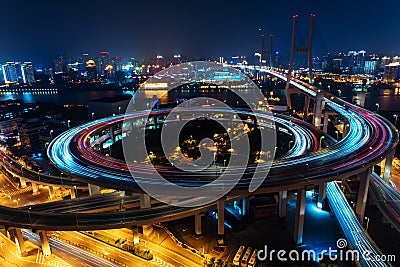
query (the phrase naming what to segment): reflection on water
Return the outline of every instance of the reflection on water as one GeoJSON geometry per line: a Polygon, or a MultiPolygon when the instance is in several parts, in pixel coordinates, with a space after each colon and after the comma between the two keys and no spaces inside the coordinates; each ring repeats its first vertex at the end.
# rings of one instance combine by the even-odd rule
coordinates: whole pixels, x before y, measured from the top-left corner
{"type": "MultiPolygon", "coordinates": [[[[37,92],[15,93],[0,93],[0,101],[21,99],[27,103],[43,102],[46,103],[53,103],[61,105],[66,104],[87,104],[88,100],[106,97],[111,97],[115,95],[126,94],[133,94],[135,93],[118,90],[101,91],[75,90],[63,90],[61,91],[37,92]]],[[[388,89],[377,91],[371,91],[367,93],[365,108],[372,110],[376,110],[376,103],[379,103],[379,109],[383,111],[394,112],[400,112],[400,88],[395,89],[388,89]]],[[[138,99],[145,98],[150,99],[155,97],[163,99],[160,102],[166,102],[168,98],[170,99],[187,99],[202,96],[207,96],[219,99],[224,99],[227,93],[223,90],[215,90],[206,92],[201,90],[195,91],[183,90],[169,95],[162,91],[147,90],[146,95],[136,95],[135,98],[138,99]]],[[[286,97],[285,90],[277,90],[274,94],[280,98],[282,103],[286,103],[286,97]]],[[[350,101],[352,92],[343,92],[343,96],[345,100],[350,101]]],[[[302,102],[301,97],[298,101],[302,102]]]]}

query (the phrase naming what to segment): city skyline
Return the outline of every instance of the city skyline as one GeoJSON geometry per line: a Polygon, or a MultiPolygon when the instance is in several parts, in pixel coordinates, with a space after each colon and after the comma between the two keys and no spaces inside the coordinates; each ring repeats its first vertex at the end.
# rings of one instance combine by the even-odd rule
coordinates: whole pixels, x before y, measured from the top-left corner
{"type": "MultiPolygon", "coordinates": [[[[275,38],[274,45],[277,51],[287,52],[290,47],[291,15],[299,14],[299,26],[305,40],[307,34],[309,13],[317,13],[316,24],[315,50],[334,53],[361,48],[381,54],[394,55],[400,53],[396,45],[400,40],[395,33],[396,29],[395,18],[387,13],[386,7],[377,6],[371,1],[353,1],[349,3],[342,1],[333,5],[312,1],[297,3],[293,1],[282,1],[278,3],[263,3],[259,1],[246,5],[239,5],[238,1],[227,3],[205,1],[195,7],[181,1],[173,1],[156,3],[150,7],[144,3],[121,2],[112,10],[108,1],[97,1],[95,5],[71,1],[61,7],[49,1],[25,3],[22,7],[12,2],[4,3],[3,7],[6,12],[4,20],[13,22],[0,30],[1,35],[7,37],[7,41],[0,45],[0,61],[27,60],[46,65],[58,54],[64,52],[69,55],[76,55],[86,52],[96,54],[100,51],[109,51],[124,58],[134,57],[139,59],[153,57],[158,54],[165,55],[181,54],[191,58],[202,57],[206,58],[231,55],[247,55],[260,50],[260,33],[274,34],[275,38]],[[19,20],[15,14],[24,18],[19,20]]],[[[398,2],[390,1],[387,6],[398,6],[398,2]]]]}

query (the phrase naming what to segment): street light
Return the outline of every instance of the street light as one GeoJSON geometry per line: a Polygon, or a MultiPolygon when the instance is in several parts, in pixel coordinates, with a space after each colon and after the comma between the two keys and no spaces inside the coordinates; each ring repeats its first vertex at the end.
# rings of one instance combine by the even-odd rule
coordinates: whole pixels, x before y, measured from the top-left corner
{"type": "Polygon", "coordinates": [[[380,107],[379,103],[376,103],[377,109],[376,108],[376,113],[379,113],[379,109],[380,107]]]}
{"type": "Polygon", "coordinates": [[[32,229],[32,222],[30,214],[31,207],[29,207],[28,210],[28,215],[31,227],[32,229]]]}
{"type": "Polygon", "coordinates": [[[68,120],[67,122],[68,128],[70,128],[70,124],[71,120],[68,120]]]}
{"type": "Polygon", "coordinates": [[[294,142],[292,139],[289,143],[289,150],[292,146],[292,145],[294,142]]]}
{"type": "Polygon", "coordinates": [[[119,114],[121,114],[121,106],[118,107],[119,111],[119,114]]]}
{"type": "Polygon", "coordinates": [[[51,130],[50,131],[50,139],[52,140],[53,139],[53,135],[51,134],[55,131],[51,130]]]}
{"type": "Polygon", "coordinates": [[[338,141],[339,137],[338,136],[339,132],[337,131],[335,131],[336,135],[336,138],[338,141]]]}
{"type": "Polygon", "coordinates": [[[365,217],[365,220],[367,220],[366,229],[367,232],[368,230],[370,219],[369,217],[365,217]]]}
{"type": "Polygon", "coordinates": [[[398,114],[394,114],[393,116],[395,119],[395,124],[394,124],[396,128],[397,124],[398,114]]]}
{"type": "Polygon", "coordinates": [[[322,148],[322,140],[326,138],[323,136],[321,136],[320,139],[319,146],[321,150],[322,148]]]}
{"type": "Polygon", "coordinates": [[[91,115],[92,121],[94,118],[94,114],[96,113],[92,112],[91,115]]]}

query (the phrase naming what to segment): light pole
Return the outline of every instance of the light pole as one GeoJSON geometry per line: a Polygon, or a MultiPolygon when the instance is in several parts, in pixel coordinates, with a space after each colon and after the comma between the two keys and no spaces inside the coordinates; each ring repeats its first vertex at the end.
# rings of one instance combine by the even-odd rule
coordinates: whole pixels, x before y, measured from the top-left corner
{"type": "Polygon", "coordinates": [[[397,125],[398,114],[394,114],[393,117],[395,118],[395,122],[394,126],[396,127],[397,125]]]}
{"type": "Polygon", "coordinates": [[[118,109],[119,110],[119,114],[121,114],[121,106],[119,106],[118,109]]]}
{"type": "Polygon", "coordinates": [[[376,113],[379,113],[379,109],[380,107],[379,103],[376,103],[376,108],[377,106],[376,111],[376,113]]]}
{"type": "Polygon", "coordinates": [[[92,112],[91,115],[92,121],[94,118],[94,114],[96,113],[92,112]]]}
{"type": "Polygon", "coordinates": [[[337,131],[335,131],[336,135],[336,138],[338,141],[339,137],[338,136],[339,132],[337,131]]]}
{"type": "Polygon", "coordinates": [[[367,232],[368,230],[370,219],[369,217],[365,217],[365,220],[367,220],[366,229],[367,232]]]}
{"type": "Polygon", "coordinates": [[[291,147],[294,142],[292,139],[289,143],[289,149],[291,149],[291,147]]]}
{"type": "Polygon", "coordinates": [[[68,128],[70,128],[70,124],[71,120],[68,120],[67,122],[68,128]]]}
{"type": "Polygon", "coordinates": [[[320,137],[319,148],[322,149],[322,140],[326,138],[323,136],[320,137]]]}
{"type": "Polygon", "coordinates": [[[53,139],[53,135],[52,135],[54,131],[52,130],[50,130],[50,139],[52,140],[53,139]]]}
{"type": "Polygon", "coordinates": [[[30,214],[31,207],[29,207],[28,210],[28,215],[31,227],[32,229],[32,222],[30,214]]]}

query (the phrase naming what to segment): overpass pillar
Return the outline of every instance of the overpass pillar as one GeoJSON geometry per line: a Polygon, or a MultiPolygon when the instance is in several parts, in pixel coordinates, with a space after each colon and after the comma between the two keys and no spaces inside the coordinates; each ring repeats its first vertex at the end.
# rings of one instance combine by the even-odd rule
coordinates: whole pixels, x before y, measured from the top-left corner
{"type": "Polygon", "coordinates": [[[323,102],[324,94],[321,90],[320,92],[318,92],[315,98],[315,102],[313,118],[313,125],[319,129],[321,125],[322,116],[323,102]]]}
{"type": "Polygon", "coordinates": [[[24,178],[20,178],[20,182],[21,188],[25,188],[27,185],[26,184],[26,180],[24,178]]]}
{"type": "Polygon", "coordinates": [[[114,128],[112,127],[110,127],[109,130],[111,139],[113,144],[114,144],[116,139],[115,138],[114,128]]]}
{"type": "Polygon", "coordinates": [[[365,91],[361,91],[357,92],[356,100],[356,104],[357,104],[362,107],[366,106],[365,105],[366,93],[365,91]]]}
{"type": "Polygon", "coordinates": [[[26,252],[26,250],[24,240],[22,234],[22,232],[20,228],[13,228],[13,229],[9,231],[12,231],[15,239],[15,241],[19,255],[24,256],[26,252]]]}
{"type": "Polygon", "coordinates": [[[198,213],[199,214],[195,214],[195,232],[196,236],[201,236],[202,234],[202,214],[198,213]]]}
{"type": "Polygon", "coordinates": [[[305,95],[304,111],[304,120],[307,117],[310,104],[311,98],[309,96],[305,95]]]}
{"type": "Polygon", "coordinates": [[[386,183],[388,183],[390,178],[391,178],[391,170],[393,162],[394,154],[394,152],[393,152],[389,154],[385,160],[384,170],[383,174],[383,178],[386,183]]]}
{"type": "Polygon", "coordinates": [[[147,194],[141,194],[143,193],[139,194],[140,208],[140,209],[144,209],[152,207],[151,206],[151,199],[149,195],[147,194]]]}
{"type": "Polygon", "coordinates": [[[133,240],[134,245],[139,244],[140,241],[138,228],[137,226],[133,226],[132,228],[133,240]]]}
{"type": "Polygon", "coordinates": [[[69,189],[70,193],[71,199],[75,199],[76,197],[76,195],[75,188],[71,188],[69,189]]]}
{"type": "MultiPolygon", "coordinates": [[[[149,195],[141,193],[140,195],[139,193],[140,209],[144,209],[152,207],[151,206],[151,199],[149,195]]],[[[151,225],[143,225],[142,227],[143,231],[143,235],[146,236],[150,236],[153,230],[153,226],[151,225]]]]}
{"type": "Polygon", "coordinates": [[[224,199],[220,199],[217,201],[218,227],[218,234],[217,245],[225,245],[225,239],[224,216],[225,218],[224,214],[225,208],[224,210],[225,203],[224,199]]]}
{"type": "Polygon", "coordinates": [[[323,132],[327,133],[328,130],[329,116],[325,110],[324,119],[323,128],[323,132]]]}
{"type": "Polygon", "coordinates": [[[371,169],[368,169],[360,174],[360,182],[358,196],[356,207],[356,214],[360,222],[363,222],[367,198],[368,196],[368,192],[370,179],[371,169]]]}
{"type": "Polygon", "coordinates": [[[54,190],[53,186],[48,186],[49,196],[51,198],[55,197],[54,196],[54,190]]]}
{"type": "Polygon", "coordinates": [[[294,240],[296,244],[301,244],[303,241],[304,221],[305,213],[306,193],[306,191],[304,188],[298,190],[297,193],[296,210],[295,219],[294,240]]]}
{"type": "Polygon", "coordinates": [[[289,109],[293,109],[292,104],[291,98],[291,94],[292,94],[294,90],[293,89],[289,87],[289,88],[286,89],[286,93],[287,103],[289,109]]]}
{"type": "Polygon", "coordinates": [[[46,232],[46,231],[41,230],[43,231],[39,231],[38,233],[40,237],[42,247],[42,251],[45,257],[49,257],[51,254],[51,250],[50,246],[48,242],[48,238],[46,232]]]}
{"type": "Polygon", "coordinates": [[[89,194],[90,196],[95,195],[100,193],[100,187],[95,185],[89,184],[88,183],[89,194]]]}
{"type": "Polygon", "coordinates": [[[319,184],[319,189],[318,200],[317,207],[321,209],[325,206],[324,205],[326,197],[326,190],[327,184],[325,183],[320,185],[319,184]]]}
{"type": "Polygon", "coordinates": [[[36,182],[31,182],[32,188],[32,193],[33,195],[37,195],[40,194],[39,189],[38,191],[38,186],[36,182]]]}
{"type": "Polygon", "coordinates": [[[347,179],[348,178],[344,176],[341,180],[341,188],[344,193],[345,191],[346,185],[347,179]]]}
{"type": "Polygon", "coordinates": [[[287,191],[280,191],[279,194],[279,208],[278,213],[279,217],[283,218],[286,217],[286,213],[287,197],[287,191]]]}

